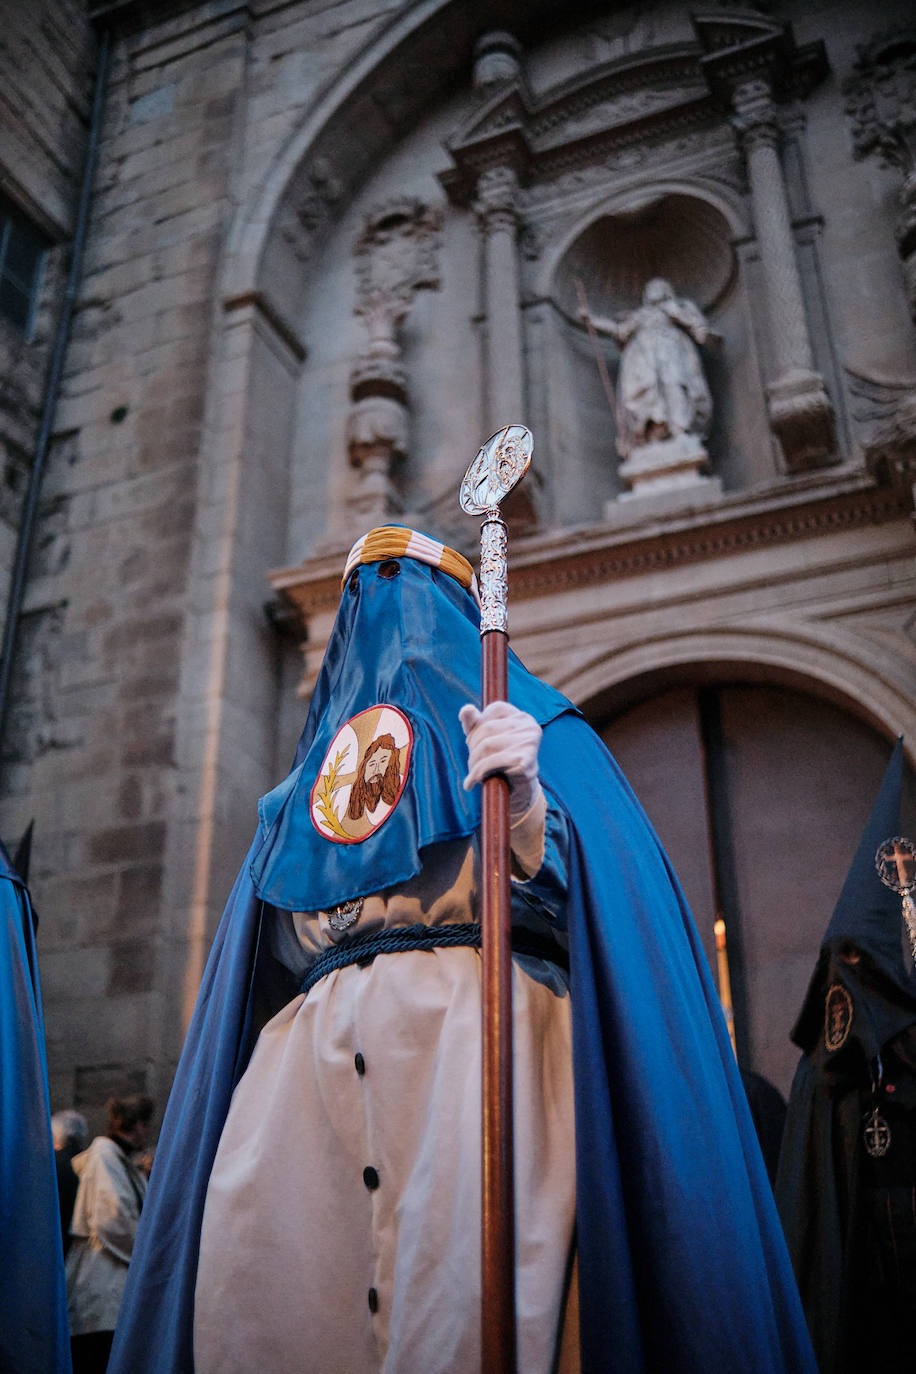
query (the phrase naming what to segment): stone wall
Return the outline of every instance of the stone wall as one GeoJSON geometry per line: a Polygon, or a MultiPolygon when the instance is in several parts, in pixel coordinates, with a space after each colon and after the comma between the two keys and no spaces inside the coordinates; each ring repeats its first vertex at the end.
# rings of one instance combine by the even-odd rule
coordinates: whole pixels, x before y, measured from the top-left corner
{"type": "Polygon", "coordinates": [[[0,29],[0,192],[47,241],[40,297],[30,330],[25,333],[0,315],[0,602],[5,607],[22,505],[34,448],[48,361],[56,326],[67,265],[67,246],[74,226],[92,93],[95,45],[83,5],[77,0],[52,0],[40,6],[19,6],[13,19],[8,5],[0,29]]]}
{"type": "MultiPolygon", "coordinates": [[[[181,0],[155,5],[118,0],[91,8],[114,39],[91,221],[23,618],[0,802],[0,831],[9,842],[35,817],[34,875],[53,1102],[96,1110],[111,1090],[145,1087],[163,1101],[219,912],[254,825],[254,799],[282,776],[303,716],[297,656],[264,613],[271,568],[306,561],[282,586],[323,578],[322,600],[305,607],[307,689],[331,621],[338,555],[377,496],[436,532],[468,542],[452,503],[452,484],[483,437],[492,400],[526,395],[536,421],[539,476],[518,549],[514,634],[531,664],[603,712],[624,678],[666,671],[677,658],[738,663],[743,650],[773,676],[793,668],[885,733],[907,714],[903,683],[912,661],[911,500],[895,440],[871,473],[863,461],[877,427],[891,425],[916,362],[894,243],[894,173],[850,154],[840,83],[872,21],[856,7],[783,5],[810,69],[805,103],[779,105],[785,192],[813,363],[833,399],[839,442],[826,471],[786,472],[771,430],[765,387],[778,360],[766,320],[766,280],[743,147],[705,61],[690,11],[678,2],[600,13],[587,3],[560,21],[549,2],[181,0]],[[567,255],[593,222],[625,223],[649,184],[728,263],[708,306],[724,343],[711,372],[720,413],[710,448],[726,490],[715,508],[620,512],[610,416],[561,264],[587,268],[600,288],[601,257],[567,255]],[[355,248],[369,236],[388,274],[408,270],[413,228],[436,222],[435,259],[371,326],[355,248]],[[386,357],[385,396],[406,394],[404,453],[368,454],[379,435],[355,424],[354,368],[367,388],[386,357]],[[515,29],[520,40],[513,100],[474,77],[474,41],[488,28],[515,29]],[[513,118],[534,152],[520,182],[475,180],[513,118]],[[827,69],[810,52],[827,39],[827,69]]],[[[45,161],[22,157],[21,115],[0,117],[0,170],[65,245],[82,151],[96,42],[79,6],[59,0],[35,19],[21,6],[0,51],[32,127],[45,161]]],[[[0,400],[0,433],[24,460],[40,396],[39,347],[8,369],[0,400]]]]}
{"type": "MultiPolygon", "coordinates": [[[[229,816],[218,854],[222,890],[244,845],[242,822],[216,791],[203,801],[198,773],[186,798],[178,779],[177,702],[184,689],[202,709],[221,692],[209,665],[212,638],[228,632],[217,620],[193,623],[192,565],[208,586],[245,550],[220,535],[220,522],[235,501],[263,510],[257,447],[276,448],[282,473],[270,489],[282,509],[289,437],[269,432],[247,437],[252,456],[243,493],[199,467],[218,300],[217,276],[233,211],[260,178],[309,97],[337,69],[384,7],[264,7],[256,32],[249,4],[165,6],[160,24],[119,5],[95,7],[99,23],[111,26],[113,46],[87,248],[54,432],[17,659],[0,817],[9,836],[36,818],[31,887],[42,916],[41,961],[54,1104],[95,1108],[112,1091],[142,1087],[158,1091],[169,1079],[211,928],[199,931],[191,973],[184,969],[193,900],[179,856],[174,911],[162,895],[165,858],[182,850],[182,817],[203,805],[229,816]],[[174,930],[181,952],[177,968],[172,947],[174,930]],[[185,650],[191,679],[181,684],[185,650]]],[[[44,162],[20,154],[28,134],[9,122],[9,174],[20,173],[61,233],[69,229],[82,143],[71,127],[75,107],[84,130],[94,40],[79,6],[62,4],[41,20],[25,15],[4,34],[20,106],[58,130],[44,162]],[[73,64],[70,86],[51,89],[66,56],[73,64]]],[[[269,594],[261,555],[246,568],[245,607],[259,656],[269,662],[274,648],[262,607],[269,594]]],[[[13,437],[24,451],[38,401],[40,372],[33,352],[15,378],[13,437]]],[[[240,759],[238,775],[220,782],[250,801],[271,778],[273,742],[240,759]]],[[[242,371],[268,396],[271,346],[242,371]]],[[[269,684],[248,711],[262,732],[273,706],[269,684]]],[[[228,424],[222,397],[209,416],[218,444],[228,424]]]]}

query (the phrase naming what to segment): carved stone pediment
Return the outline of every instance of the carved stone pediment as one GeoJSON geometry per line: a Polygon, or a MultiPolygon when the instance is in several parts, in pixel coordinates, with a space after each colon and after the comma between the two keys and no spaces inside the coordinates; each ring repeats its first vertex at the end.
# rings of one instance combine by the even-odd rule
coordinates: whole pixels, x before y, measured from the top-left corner
{"type": "Polygon", "coordinates": [[[695,43],[661,48],[653,53],[616,60],[591,70],[586,76],[563,83],[535,98],[520,79],[491,94],[447,143],[455,166],[440,177],[449,195],[458,204],[470,201],[479,173],[496,164],[510,164],[524,185],[550,179],[572,164],[596,163],[614,149],[682,133],[720,119],[700,66],[701,50],[695,43]]]}
{"type": "Polygon", "coordinates": [[[662,113],[672,113],[693,100],[702,99],[705,94],[702,82],[697,81],[691,87],[678,82],[672,86],[661,85],[634,90],[610,93],[564,112],[558,124],[546,119],[542,121],[542,128],[534,132],[542,151],[592,135],[606,133],[662,113]]]}
{"type": "Polygon", "coordinates": [[[819,40],[800,47],[796,45],[791,25],[770,19],[760,13],[718,10],[693,15],[692,22],[702,54],[701,66],[710,88],[728,106],[736,88],[751,79],[765,77],[775,98],[779,100],[804,97],[827,75],[828,65],[825,44],[819,40]]]}
{"type": "Polygon", "coordinates": [[[692,17],[693,27],[705,53],[711,53],[746,48],[750,45],[780,38],[784,26],[758,11],[725,10],[721,9],[695,13],[692,17]]]}

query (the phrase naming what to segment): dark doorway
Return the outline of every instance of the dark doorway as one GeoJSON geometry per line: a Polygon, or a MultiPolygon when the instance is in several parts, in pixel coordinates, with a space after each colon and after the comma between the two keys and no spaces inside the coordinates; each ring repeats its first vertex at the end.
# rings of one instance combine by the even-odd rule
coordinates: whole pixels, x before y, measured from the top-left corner
{"type": "MultiPolygon", "coordinates": [[[[705,682],[701,685],[673,687],[596,724],[635,789],[670,856],[687,895],[712,969],[716,967],[714,932],[717,904],[726,920],[739,1057],[743,1067],[757,1070],[787,1094],[799,1053],[788,1038],[817,957],[819,946],[883,777],[893,743],[838,706],[787,686],[705,682]]],[[[908,770],[900,832],[915,837],[916,790],[908,770]]]]}

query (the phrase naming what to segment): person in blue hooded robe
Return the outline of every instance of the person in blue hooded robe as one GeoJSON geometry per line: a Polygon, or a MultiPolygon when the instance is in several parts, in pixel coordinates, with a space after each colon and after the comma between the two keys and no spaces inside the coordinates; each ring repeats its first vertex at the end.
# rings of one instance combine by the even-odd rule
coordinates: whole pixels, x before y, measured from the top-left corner
{"type": "Polygon", "coordinates": [[[26,884],[0,844],[0,1124],[0,1370],[26,1374],[70,1374],[71,1364],[65,1279],[44,1041],[44,1031],[33,914],[26,884]]]}
{"type": "Polygon", "coordinates": [[[479,617],[469,564],[427,537],[388,526],[358,542],[349,560],[342,599],[292,773],[260,806],[260,825],[218,931],[168,1106],[110,1365],[115,1372],[221,1369],[459,1371],[479,1368],[479,931],[477,927],[479,779],[494,768],[509,775],[512,813],[519,1368],[528,1373],[560,1367],[590,1371],[814,1371],[813,1359],[775,1208],[720,1009],[690,916],[658,840],[610,755],[572,705],[510,658],[508,704],[479,713],[479,617]]]}

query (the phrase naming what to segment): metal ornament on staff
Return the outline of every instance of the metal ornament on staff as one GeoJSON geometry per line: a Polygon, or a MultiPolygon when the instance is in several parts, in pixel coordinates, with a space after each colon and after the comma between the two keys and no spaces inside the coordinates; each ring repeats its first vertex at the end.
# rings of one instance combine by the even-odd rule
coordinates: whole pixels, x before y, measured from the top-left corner
{"type": "MultiPolygon", "coordinates": [[[[512,1047],[512,1009],[511,996],[509,787],[505,777],[492,776],[482,783],[481,856],[482,1062],[482,1230],[481,1273],[482,1367],[485,1374],[512,1374],[516,1366],[512,1047]]],[[[482,677],[482,708],[507,696],[507,645],[508,537],[498,506],[529,468],[533,444],[531,432],[522,425],[508,425],[493,435],[479,450],[462,481],[459,500],[464,513],[483,516],[479,576],[481,607],[482,677]]]]}
{"type": "Polygon", "coordinates": [[[882,883],[900,895],[902,900],[901,916],[907,933],[914,961],[916,961],[916,906],[913,895],[916,890],[916,845],[910,840],[901,836],[894,836],[883,842],[876,852],[875,866],[882,883]]]}

